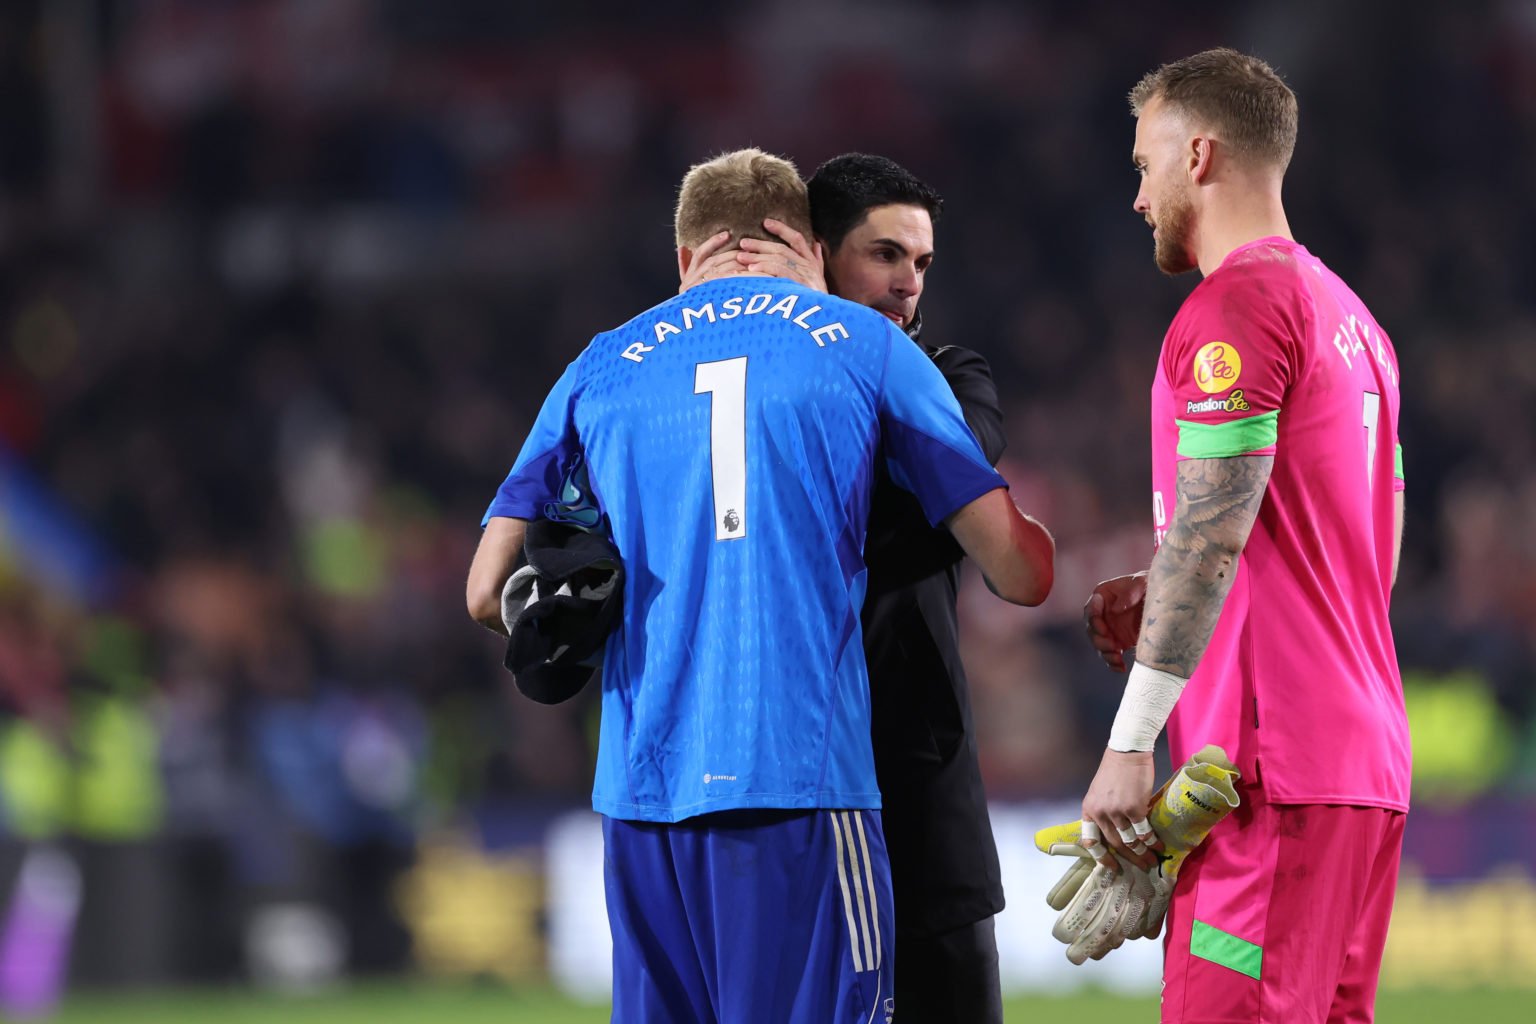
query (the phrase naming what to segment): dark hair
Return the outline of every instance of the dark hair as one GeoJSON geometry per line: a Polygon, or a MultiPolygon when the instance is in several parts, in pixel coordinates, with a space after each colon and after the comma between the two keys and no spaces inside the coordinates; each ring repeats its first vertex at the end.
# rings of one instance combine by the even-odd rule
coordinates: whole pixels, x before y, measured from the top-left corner
{"type": "Polygon", "coordinates": [[[848,153],[830,159],[818,167],[807,183],[813,231],[831,249],[836,249],[851,230],[863,220],[871,208],[894,204],[919,206],[926,210],[935,224],[939,219],[944,201],[936,191],[900,165],[885,157],[859,153],[848,153]]]}
{"type": "Polygon", "coordinates": [[[1145,105],[1155,99],[1214,128],[1239,156],[1284,170],[1290,161],[1297,136],[1298,108],[1296,96],[1273,69],[1261,59],[1227,48],[1214,48],[1162,66],[1144,76],[1130,92],[1129,99],[1133,114],[1139,117],[1145,105]]]}

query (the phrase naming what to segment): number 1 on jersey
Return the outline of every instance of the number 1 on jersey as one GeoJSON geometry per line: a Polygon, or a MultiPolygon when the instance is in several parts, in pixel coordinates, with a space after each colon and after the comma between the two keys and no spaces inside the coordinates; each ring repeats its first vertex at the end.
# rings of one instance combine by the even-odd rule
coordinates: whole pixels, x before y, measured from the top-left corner
{"type": "Polygon", "coordinates": [[[731,540],[745,537],[747,530],[746,500],[745,397],[747,357],[740,357],[721,361],[696,364],[694,394],[711,394],[710,438],[715,532],[715,540],[731,540]]]}
{"type": "Polygon", "coordinates": [[[1363,392],[1363,421],[1367,436],[1367,447],[1366,466],[1368,487],[1374,490],[1374,470],[1377,447],[1381,398],[1379,394],[1370,392],[1363,392]]]}

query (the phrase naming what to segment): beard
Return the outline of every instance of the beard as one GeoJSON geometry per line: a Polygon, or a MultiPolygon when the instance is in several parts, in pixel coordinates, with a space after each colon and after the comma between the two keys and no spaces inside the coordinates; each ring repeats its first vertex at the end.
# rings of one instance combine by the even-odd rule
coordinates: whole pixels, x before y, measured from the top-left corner
{"type": "Polygon", "coordinates": [[[1194,216],[1193,204],[1185,194],[1176,190],[1169,190],[1160,204],[1160,215],[1156,223],[1157,236],[1154,242],[1154,259],[1157,266],[1162,272],[1170,276],[1175,276],[1194,269],[1197,263],[1192,254],[1190,245],[1194,216]]]}

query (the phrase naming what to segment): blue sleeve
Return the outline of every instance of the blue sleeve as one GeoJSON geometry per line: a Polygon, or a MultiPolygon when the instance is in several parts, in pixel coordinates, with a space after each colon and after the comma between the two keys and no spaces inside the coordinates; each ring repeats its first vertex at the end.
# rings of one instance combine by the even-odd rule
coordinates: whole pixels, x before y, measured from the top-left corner
{"type": "Polygon", "coordinates": [[[509,474],[503,482],[481,521],[482,529],[492,517],[508,517],[532,520],[541,516],[545,503],[559,498],[562,483],[569,468],[581,449],[574,423],[574,400],[578,361],[570,364],[547,396],[533,427],[509,474]]]}
{"type": "Polygon", "coordinates": [[[930,523],[936,526],[954,512],[985,493],[1008,484],[988,463],[948,383],[929,357],[892,325],[892,337],[880,399],[882,437],[888,468],[895,483],[916,495],[930,523]]]}

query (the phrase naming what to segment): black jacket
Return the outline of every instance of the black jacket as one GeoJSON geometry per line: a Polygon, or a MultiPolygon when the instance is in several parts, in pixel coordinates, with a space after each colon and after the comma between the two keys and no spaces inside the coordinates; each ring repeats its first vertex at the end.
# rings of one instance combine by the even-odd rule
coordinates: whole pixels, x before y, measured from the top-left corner
{"type": "MultiPolygon", "coordinates": [[[[915,496],[895,485],[882,470],[876,481],[865,548],[868,579],[862,622],[871,683],[874,752],[883,805],[882,820],[891,864],[898,933],[930,935],[982,920],[1004,908],[999,864],[981,780],[967,683],[959,652],[956,601],[962,550],[946,529],[930,527],[915,496]]],[[[988,460],[995,464],[1005,446],[997,394],[986,360],[965,348],[923,346],[951,386],[988,460]]]]}

